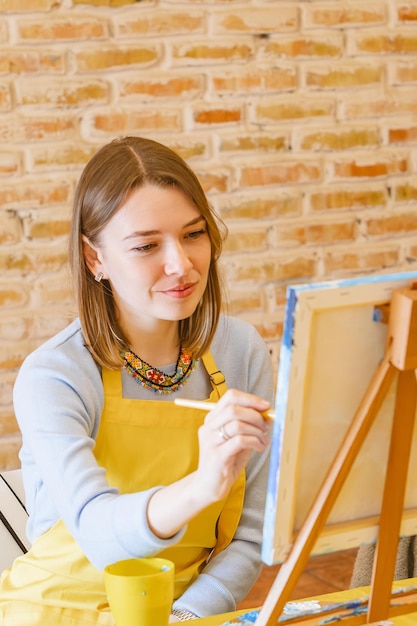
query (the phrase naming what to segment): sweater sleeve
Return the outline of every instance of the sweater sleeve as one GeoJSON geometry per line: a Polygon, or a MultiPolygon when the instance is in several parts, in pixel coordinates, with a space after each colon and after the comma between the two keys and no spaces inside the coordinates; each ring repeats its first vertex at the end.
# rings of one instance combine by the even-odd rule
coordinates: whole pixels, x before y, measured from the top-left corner
{"type": "Polygon", "coordinates": [[[86,349],[82,345],[69,349],[47,344],[46,348],[38,349],[27,358],[21,368],[14,387],[14,406],[22,437],[21,459],[29,513],[28,536],[31,541],[44,532],[58,519],[62,519],[90,561],[99,569],[110,563],[127,558],[152,555],[177,542],[185,531],[184,529],[168,540],[161,540],[152,533],[147,523],[146,511],[149,498],[158,487],[138,493],[121,495],[118,490],[108,486],[103,468],[99,467],[93,453],[94,441],[103,405],[103,393],[100,372],[86,349]]]}
{"type": "MultiPolygon", "coordinates": [[[[174,607],[185,609],[200,617],[227,612],[235,610],[237,603],[244,598],[258,577],[262,566],[261,557],[264,512],[269,466],[269,447],[263,454],[253,452],[246,469],[246,490],[243,511],[235,536],[227,548],[210,560],[200,575],[175,603],[174,607]]],[[[245,344],[241,343],[242,337],[228,346],[235,362],[234,368],[239,370],[240,389],[254,393],[272,402],[274,398],[274,388],[270,355],[265,344],[255,330],[245,328],[245,344]],[[242,366],[243,362],[247,364],[247,372],[242,366]]],[[[226,373],[229,368],[215,355],[216,361],[226,373]]],[[[238,386],[238,381],[232,378],[233,386],[238,386]]]]}

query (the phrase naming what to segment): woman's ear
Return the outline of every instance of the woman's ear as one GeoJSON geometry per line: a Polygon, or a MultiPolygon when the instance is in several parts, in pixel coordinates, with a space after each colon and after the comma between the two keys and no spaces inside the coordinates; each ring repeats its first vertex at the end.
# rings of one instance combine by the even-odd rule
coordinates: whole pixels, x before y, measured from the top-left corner
{"type": "Polygon", "coordinates": [[[100,272],[104,275],[103,268],[98,249],[92,245],[88,238],[84,235],[82,235],[83,254],[87,266],[93,275],[93,276],[97,276],[100,272]]]}

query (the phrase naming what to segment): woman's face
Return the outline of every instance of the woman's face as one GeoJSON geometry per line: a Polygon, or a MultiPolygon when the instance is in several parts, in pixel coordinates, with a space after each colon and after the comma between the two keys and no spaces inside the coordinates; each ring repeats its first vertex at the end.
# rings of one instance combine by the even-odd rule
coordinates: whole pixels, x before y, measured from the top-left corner
{"type": "Polygon", "coordinates": [[[85,248],[86,259],[90,269],[95,274],[102,271],[105,279],[109,280],[122,325],[138,325],[151,330],[159,320],[178,321],[187,318],[193,313],[201,299],[206,288],[211,258],[211,246],[204,219],[199,211],[182,191],[174,187],[161,187],[147,185],[134,191],[100,233],[100,243],[94,250],[87,244],[85,248]]]}

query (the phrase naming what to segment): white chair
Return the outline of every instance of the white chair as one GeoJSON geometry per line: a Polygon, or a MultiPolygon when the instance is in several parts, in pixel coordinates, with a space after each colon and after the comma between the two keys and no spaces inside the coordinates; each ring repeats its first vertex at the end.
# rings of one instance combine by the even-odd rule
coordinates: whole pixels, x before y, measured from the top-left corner
{"type": "Polygon", "coordinates": [[[25,497],[22,480],[21,469],[9,470],[0,472],[0,572],[11,566],[15,558],[25,553],[30,547],[30,543],[26,536],[26,525],[28,517],[25,506],[25,497]]]}

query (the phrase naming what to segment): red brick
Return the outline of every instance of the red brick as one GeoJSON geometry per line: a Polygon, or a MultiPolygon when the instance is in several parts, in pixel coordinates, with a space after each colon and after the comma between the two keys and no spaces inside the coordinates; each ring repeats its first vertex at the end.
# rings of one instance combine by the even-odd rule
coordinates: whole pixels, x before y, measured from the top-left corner
{"type": "Polygon", "coordinates": [[[282,308],[285,306],[287,298],[287,287],[284,285],[279,285],[279,284],[273,286],[271,298],[276,305],[278,307],[282,308]]]}
{"type": "Polygon", "coordinates": [[[397,17],[399,22],[407,23],[412,22],[410,23],[417,22],[417,5],[410,3],[411,4],[406,4],[398,6],[397,13],[397,17]]]}
{"type": "Polygon", "coordinates": [[[87,79],[74,79],[72,76],[71,79],[49,79],[47,90],[42,81],[30,79],[26,80],[20,79],[16,82],[17,104],[22,105],[31,105],[35,107],[39,107],[49,105],[56,107],[66,107],[71,106],[76,107],[97,104],[105,104],[108,102],[110,89],[109,85],[105,80],[87,79]]]}
{"type": "Polygon", "coordinates": [[[73,5],[78,5],[97,6],[116,7],[120,7],[129,5],[134,4],[138,0],[72,0],[73,5]]]}
{"type": "Polygon", "coordinates": [[[399,61],[393,65],[392,72],[393,77],[392,78],[391,83],[400,85],[403,84],[413,83],[417,82],[417,64],[410,61],[408,63],[399,61]]]}
{"type": "Polygon", "coordinates": [[[107,20],[101,20],[96,17],[60,16],[53,17],[51,14],[47,20],[43,19],[20,19],[17,23],[18,36],[22,41],[47,42],[49,41],[54,42],[62,40],[66,41],[71,40],[87,40],[102,39],[109,36],[107,20]]]}
{"type": "Polygon", "coordinates": [[[247,311],[255,311],[257,310],[262,311],[263,302],[261,290],[233,289],[228,299],[228,313],[232,315],[237,315],[240,313],[244,313],[247,311]]]}
{"type": "Polygon", "coordinates": [[[12,407],[12,402],[13,398],[12,395],[14,382],[16,377],[14,371],[2,372],[0,374],[0,435],[9,434],[18,430],[16,426],[16,421],[13,419],[2,420],[2,414],[5,408],[12,407]]]}
{"type": "Polygon", "coordinates": [[[281,224],[274,228],[273,236],[275,245],[279,248],[284,244],[294,246],[318,244],[321,245],[342,243],[348,241],[354,241],[357,235],[356,228],[356,223],[354,219],[338,223],[293,224],[281,224]]]}
{"type": "Polygon", "coordinates": [[[65,182],[61,180],[55,181],[38,178],[37,180],[22,180],[12,185],[1,184],[0,189],[0,208],[4,207],[8,209],[28,205],[32,208],[39,206],[49,206],[59,204],[67,203],[71,196],[73,184],[68,180],[65,182]]]}
{"type": "Polygon", "coordinates": [[[260,68],[252,70],[242,70],[238,69],[232,72],[214,73],[211,78],[214,90],[219,94],[226,94],[234,96],[240,93],[251,93],[258,94],[261,89],[262,93],[287,90],[293,90],[297,85],[297,72],[295,68],[275,68],[266,69],[260,68]]]}
{"type": "Polygon", "coordinates": [[[390,144],[394,144],[415,143],[417,140],[417,127],[413,127],[392,129],[389,129],[388,134],[388,139],[390,144]]]}
{"type": "Polygon", "coordinates": [[[75,116],[70,116],[63,114],[59,116],[52,115],[48,116],[36,116],[18,117],[11,115],[0,117],[0,140],[14,143],[19,142],[35,142],[45,140],[54,140],[77,139],[76,131],[78,127],[78,122],[75,116]]]}
{"type": "MultiPolygon", "coordinates": [[[[47,339],[68,325],[73,318],[69,318],[68,313],[51,306],[47,311],[37,310],[17,316],[3,317],[0,318],[0,336],[4,345],[8,342],[13,343],[18,342],[29,341],[32,347],[35,341],[37,344],[47,339]]],[[[0,378],[6,375],[0,373],[0,378]]]]}
{"type": "MultiPolygon", "coordinates": [[[[19,436],[20,432],[16,419],[12,411],[4,417],[0,415],[0,435],[3,441],[14,436],[19,436]]],[[[10,394],[6,396],[6,390],[2,388],[1,382],[0,384],[0,397],[4,393],[4,397],[8,398],[10,394]]]]}
{"type": "Polygon", "coordinates": [[[274,152],[288,150],[289,142],[289,137],[284,133],[276,135],[275,133],[260,136],[255,134],[242,135],[236,132],[234,135],[226,137],[223,134],[220,141],[219,150],[222,152],[246,152],[255,150],[261,152],[274,152]]]}
{"type": "Polygon", "coordinates": [[[66,220],[64,216],[59,220],[56,215],[54,217],[48,213],[44,216],[38,212],[34,215],[31,215],[23,219],[23,221],[25,232],[25,236],[34,241],[43,239],[48,240],[60,237],[67,236],[69,231],[69,215],[66,220]]]}
{"type": "Polygon", "coordinates": [[[385,188],[370,188],[367,187],[358,189],[340,189],[332,191],[318,191],[311,194],[307,205],[314,211],[335,210],[358,209],[362,209],[380,207],[384,207],[387,203],[387,192],[385,188]]]}
{"type": "Polygon", "coordinates": [[[351,98],[346,96],[343,106],[345,119],[364,118],[378,119],[382,117],[398,115],[396,116],[414,114],[416,110],[416,99],[414,93],[407,93],[402,90],[402,93],[396,94],[392,89],[386,97],[381,96],[379,91],[367,96],[365,99],[358,100],[357,96],[351,98]]]}
{"type": "Polygon", "coordinates": [[[287,192],[285,193],[277,193],[272,196],[259,196],[259,194],[251,198],[246,194],[239,198],[227,198],[220,206],[219,211],[223,219],[227,220],[232,219],[254,220],[265,219],[277,219],[283,217],[300,216],[302,209],[302,196],[300,191],[287,192]]]}
{"type": "Polygon", "coordinates": [[[408,234],[417,232],[417,216],[414,211],[410,213],[396,213],[395,215],[378,217],[364,220],[363,222],[366,226],[369,235],[379,237],[387,236],[391,237],[400,234],[408,234]]]}
{"type": "Polygon", "coordinates": [[[242,167],[241,171],[240,184],[241,188],[264,185],[289,184],[318,181],[321,177],[321,165],[314,162],[301,162],[289,163],[285,162],[260,166],[258,167],[254,166],[242,167]]]}
{"type": "MultiPolygon", "coordinates": [[[[0,467],[4,470],[21,468],[18,454],[22,444],[20,433],[16,433],[14,436],[3,436],[0,440],[0,467]]],[[[11,411],[8,416],[6,416],[5,420],[14,419],[11,411]]]]}
{"type": "Polygon", "coordinates": [[[0,151],[0,177],[8,177],[12,175],[21,174],[22,172],[22,166],[23,156],[20,152],[16,151],[16,152],[4,150],[5,151],[0,151]]]}
{"type": "Polygon", "coordinates": [[[6,307],[10,308],[10,310],[17,306],[26,305],[28,304],[27,294],[25,284],[18,285],[14,282],[13,284],[9,284],[7,281],[3,281],[0,285],[0,307],[6,307]]]}
{"type": "Polygon", "coordinates": [[[93,115],[92,126],[97,130],[112,134],[136,132],[150,132],[155,130],[170,131],[182,131],[182,113],[180,109],[154,109],[150,110],[142,108],[136,108],[132,110],[125,109],[119,112],[110,112],[93,115]]]}
{"type": "MultiPolygon", "coordinates": [[[[205,0],[183,0],[182,4],[198,5],[205,4],[205,0]]],[[[210,0],[213,6],[218,5],[224,5],[225,0],[210,0]]],[[[242,4],[242,0],[227,0],[228,4],[229,5],[236,4],[240,5],[242,4]]],[[[168,4],[174,4],[174,5],[178,4],[178,0],[166,0],[164,1],[168,4]]]]}
{"type": "Polygon", "coordinates": [[[250,281],[254,282],[274,280],[275,281],[301,279],[311,279],[316,273],[317,268],[316,266],[317,262],[314,255],[299,255],[292,258],[277,256],[272,253],[268,254],[258,254],[246,255],[231,267],[229,267],[229,278],[235,282],[244,281],[250,281]]]}
{"type": "Polygon", "coordinates": [[[10,84],[4,82],[2,85],[0,82],[0,112],[10,111],[12,108],[12,99],[10,89],[10,84]]]}
{"type": "Polygon", "coordinates": [[[31,12],[39,11],[48,11],[52,10],[56,8],[56,0],[2,0],[1,8],[2,12],[7,13],[27,13],[29,9],[31,12]]]}
{"type": "Polygon", "coordinates": [[[56,275],[52,278],[46,278],[36,284],[36,288],[34,294],[35,301],[44,308],[55,306],[59,303],[61,305],[74,305],[71,285],[67,273],[64,278],[56,275]]]}
{"type": "Polygon", "coordinates": [[[15,211],[6,211],[2,210],[0,213],[0,245],[17,243],[21,239],[22,233],[22,228],[21,221],[18,215],[15,211]]]}
{"type": "Polygon", "coordinates": [[[214,14],[214,34],[229,32],[272,33],[283,32],[290,30],[295,30],[298,24],[298,9],[296,5],[294,6],[282,6],[278,11],[276,7],[256,8],[252,9],[248,8],[242,8],[238,11],[229,11],[219,12],[214,14]]]}
{"type": "Polygon", "coordinates": [[[208,107],[193,111],[194,123],[203,125],[236,123],[242,120],[243,114],[241,107],[233,107],[228,108],[220,107],[207,108],[208,107]]]}
{"type": "Polygon", "coordinates": [[[61,142],[55,146],[34,148],[30,150],[32,164],[31,171],[52,170],[59,169],[82,168],[93,155],[96,151],[95,147],[85,146],[80,143],[67,143],[61,142]]]}
{"type": "Polygon", "coordinates": [[[174,142],[171,137],[168,139],[162,142],[169,147],[186,160],[192,160],[199,157],[210,157],[210,143],[202,138],[201,140],[193,139],[188,140],[184,137],[180,142],[174,142]]]}
{"type": "Polygon", "coordinates": [[[411,54],[417,52],[417,36],[413,36],[410,34],[398,34],[390,36],[386,34],[377,34],[373,33],[372,35],[368,34],[357,34],[355,41],[355,51],[376,54],[411,54]]]}
{"type": "MultiPolygon", "coordinates": [[[[30,335],[30,330],[32,326],[32,317],[28,315],[21,315],[23,316],[0,317],[0,336],[3,341],[9,341],[13,342],[22,340],[23,339],[28,339],[30,335]]],[[[5,375],[3,373],[0,378],[5,375]]]]}
{"type": "Polygon", "coordinates": [[[251,323],[253,324],[261,336],[268,345],[269,346],[269,342],[274,339],[281,339],[282,334],[283,326],[282,322],[276,320],[276,316],[268,316],[263,313],[259,319],[255,315],[248,319],[247,313],[244,317],[251,323]]]}
{"type": "MultiPolygon", "coordinates": [[[[14,342],[7,345],[3,345],[2,349],[0,352],[0,370],[7,371],[19,367],[27,355],[28,345],[24,342],[14,342]]],[[[34,348],[34,344],[29,346],[31,352],[34,348]]]]}
{"type": "Polygon", "coordinates": [[[115,34],[117,38],[128,36],[146,35],[159,36],[170,34],[193,33],[203,33],[206,29],[206,25],[207,17],[205,11],[196,12],[192,10],[188,11],[178,12],[157,9],[157,13],[148,11],[144,14],[136,17],[134,14],[127,13],[114,19],[115,27],[115,34]]]}
{"type": "Polygon", "coordinates": [[[24,275],[33,271],[35,267],[31,258],[27,253],[6,248],[5,250],[0,251],[0,271],[3,276],[6,276],[9,271],[15,275],[18,273],[24,275]]]}
{"type": "Polygon", "coordinates": [[[325,68],[323,67],[308,68],[306,71],[306,84],[308,88],[331,89],[341,89],[367,87],[378,84],[382,84],[384,76],[384,72],[382,66],[350,64],[348,65],[338,64],[340,65],[325,68]]]}
{"type": "Polygon", "coordinates": [[[394,186],[394,196],[396,202],[413,202],[417,201],[417,183],[413,184],[411,180],[410,182],[398,183],[400,184],[394,186]]]}
{"type": "Polygon", "coordinates": [[[351,150],[359,147],[374,148],[381,144],[381,140],[379,132],[376,128],[350,129],[339,129],[335,128],[334,130],[307,132],[301,136],[300,143],[301,150],[329,151],[351,150]]]}
{"type": "Polygon", "coordinates": [[[383,2],[368,2],[366,7],[362,7],[360,3],[356,2],[344,3],[341,6],[339,2],[323,2],[307,4],[303,7],[304,13],[304,18],[306,26],[318,26],[331,27],[385,24],[387,20],[387,9],[383,2]]]}
{"type": "Polygon", "coordinates": [[[407,250],[406,257],[408,262],[412,263],[417,261],[417,246],[412,246],[412,245],[405,249],[407,250]]]}
{"type": "Polygon", "coordinates": [[[365,248],[362,244],[354,249],[350,248],[349,251],[335,251],[327,252],[324,256],[324,269],[326,275],[339,274],[366,273],[370,271],[376,271],[394,267],[400,261],[399,248],[391,246],[384,249],[365,248]]]}
{"type": "Polygon", "coordinates": [[[224,247],[225,251],[232,252],[240,252],[243,250],[248,251],[261,251],[267,249],[267,234],[266,229],[256,230],[252,229],[249,231],[243,230],[230,229],[229,234],[224,247]]]}
{"type": "Polygon", "coordinates": [[[209,169],[211,170],[203,171],[200,170],[196,172],[200,182],[206,194],[217,192],[224,193],[230,191],[231,185],[231,172],[228,170],[221,170],[214,168],[209,169]]]}
{"type": "MultiPolygon", "coordinates": [[[[68,257],[66,247],[63,248],[62,244],[55,243],[49,248],[38,248],[31,251],[31,259],[35,268],[37,273],[42,274],[53,273],[57,274],[59,270],[67,269],[68,257]]],[[[62,237],[62,235],[66,234],[61,224],[61,229],[57,229],[57,224],[52,224],[48,234],[54,236],[54,231],[57,230],[57,235],[62,237]]],[[[48,233],[42,232],[41,234],[45,237],[48,233]]]]}
{"type": "Polygon", "coordinates": [[[381,159],[377,157],[375,161],[371,162],[366,162],[358,163],[355,159],[354,161],[336,162],[334,168],[334,173],[336,178],[346,178],[350,177],[361,178],[371,178],[392,175],[390,174],[404,173],[408,172],[408,168],[407,159],[399,157],[385,158],[381,156],[381,159]]]}
{"type": "Polygon", "coordinates": [[[274,56],[281,58],[295,59],[328,58],[337,58],[342,56],[344,51],[344,42],[341,34],[337,33],[326,33],[325,37],[319,35],[313,36],[305,36],[297,35],[281,37],[264,44],[263,49],[263,55],[267,57],[274,56]]]}
{"type": "Polygon", "coordinates": [[[3,44],[7,43],[9,39],[9,33],[8,24],[6,20],[0,20],[0,43],[3,44]]]}
{"type": "Polygon", "coordinates": [[[189,100],[200,97],[204,94],[205,86],[205,79],[203,74],[190,76],[172,76],[172,74],[164,75],[158,72],[156,77],[121,78],[119,81],[119,89],[120,99],[128,98],[137,99],[140,95],[142,100],[147,101],[164,98],[183,98],[189,100]]]}
{"type": "Polygon", "coordinates": [[[245,43],[240,40],[237,42],[228,42],[216,44],[203,43],[175,44],[172,47],[172,53],[174,61],[183,64],[201,64],[225,62],[243,62],[248,61],[254,52],[252,42],[245,43]]]}
{"type": "Polygon", "coordinates": [[[316,101],[309,99],[305,102],[300,102],[298,98],[284,101],[280,100],[272,101],[266,104],[255,105],[256,119],[259,123],[263,121],[267,122],[270,121],[283,122],[290,120],[316,118],[322,118],[327,117],[331,119],[335,113],[336,108],[336,104],[334,100],[324,100],[316,101]]]}
{"type": "Polygon", "coordinates": [[[43,342],[53,335],[57,333],[64,328],[75,318],[76,314],[74,313],[70,316],[67,306],[55,303],[54,305],[45,310],[43,309],[34,311],[31,330],[31,336],[36,337],[36,341],[43,342]]]}
{"type": "Polygon", "coordinates": [[[152,46],[136,46],[131,45],[126,47],[114,46],[106,46],[102,45],[97,49],[88,49],[76,52],[75,57],[76,68],[78,72],[92,72],[120,68],[133,69],[137,67],[149,66],[155,63],[160,59],[161,53],[160,46],[156,45],[152,46]]]}

